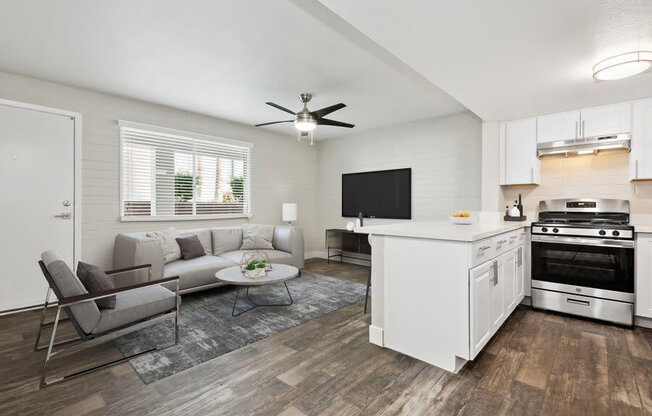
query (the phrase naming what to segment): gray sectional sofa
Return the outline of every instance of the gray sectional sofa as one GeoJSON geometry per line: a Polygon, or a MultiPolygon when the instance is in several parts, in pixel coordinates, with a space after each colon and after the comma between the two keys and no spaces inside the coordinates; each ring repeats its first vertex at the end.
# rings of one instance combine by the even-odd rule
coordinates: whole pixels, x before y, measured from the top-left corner
{"type": "MultiPolygon", "coordinates": [[[[157,279],[179,275],[180,293],[188,293],[222,285],[214,276],[217,271],[227,267],[238,265],[243,255],[247,250],[240,250],[242,243],[242,226],[232,226],[183,230],[178,230],[181,237],[196,234],[207,255],[189,260],[182,259],[164,263],[162,248],[156,239],[149,237],[143,232],[117,234],[114,245],[114,268],[121,268],[145,264],[151,264],[151,279],[157,279]]],[[[292,265],[300,269],[304,268],[304,241],[301,229],[293,226],[280,225],[274,227],[273,250],[261,250],[267,253],[272,263],[279,263],[292,265]]],[[[150,277],[144,273],[137,276],[137,280],[144,281],[150,277]]]]}

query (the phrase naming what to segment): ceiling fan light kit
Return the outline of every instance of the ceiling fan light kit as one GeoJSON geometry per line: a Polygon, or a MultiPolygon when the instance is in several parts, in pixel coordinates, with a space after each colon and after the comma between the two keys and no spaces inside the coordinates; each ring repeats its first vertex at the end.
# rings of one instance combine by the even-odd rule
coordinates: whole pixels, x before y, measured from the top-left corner
{"type": "Polygon", "coordinates": [[[294,120],[285,120],[263,123],[254,126],[259,127],[276,124],[293,122],[298,134],[298,142],[304,137],[309,136],[311,145],[314,143],[314,131],[318,125],[326,125],[349,128],[354,128],[353,124],[341,122],[324,118],[325,116],[347,106],[342,103],[337,104],[314,111],[308,111],[307,104],[311,99],[313,94],[305,93],[299,95],[300,100],[303,104],[303,109],[297,113],[272,102],[265,103],[287,113],[294,115],[294,120]]]}
{"type": "Polygon", "coordinates": [[[649,69],[652,65],[652,51],[641,51],[626,52],[625,53],[607,58],[594,65],[593,70],[593,78],[600,80],[613,80],[625,78],[641,73],[649,69]]]}

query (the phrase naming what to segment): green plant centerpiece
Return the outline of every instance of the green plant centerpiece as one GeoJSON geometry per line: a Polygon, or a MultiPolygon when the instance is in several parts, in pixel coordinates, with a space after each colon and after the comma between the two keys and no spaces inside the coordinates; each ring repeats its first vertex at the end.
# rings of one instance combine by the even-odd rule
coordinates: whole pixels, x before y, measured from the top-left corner
{"type": "Polygon", "coordinates": [[[272,270],[272,265],[267,252],[255,250],[244,253],[239,264],[244,275],[253,279],[266,276],[268,271],[272,270]]]}

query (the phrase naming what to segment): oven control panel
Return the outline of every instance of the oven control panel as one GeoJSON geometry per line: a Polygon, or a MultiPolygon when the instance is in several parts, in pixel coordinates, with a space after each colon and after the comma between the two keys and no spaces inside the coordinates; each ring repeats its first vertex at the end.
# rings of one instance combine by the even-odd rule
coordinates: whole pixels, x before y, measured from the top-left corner
{"type": "Polygon", "coordinates": [[[634,235],[632,229],[611,229],[589,228],[584,228],[563,226],[533,225],[532,228],[532,234],[557,235],[587,237],[626,239],[633,239],[634,235]]]}

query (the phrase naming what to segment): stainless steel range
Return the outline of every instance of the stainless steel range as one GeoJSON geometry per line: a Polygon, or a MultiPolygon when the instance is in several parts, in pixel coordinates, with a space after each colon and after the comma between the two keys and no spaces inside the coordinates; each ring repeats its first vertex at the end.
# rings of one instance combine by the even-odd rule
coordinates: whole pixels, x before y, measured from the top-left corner
{"type": "Polygon", "coordinates": [[[539,202],[539,221],[532,224],[532,305],[536,308],[551,310],[609,321],[633,326],[634,296],[634,227],[629,225],[629,201],[609,199],[559,199],[539,202]]]}

